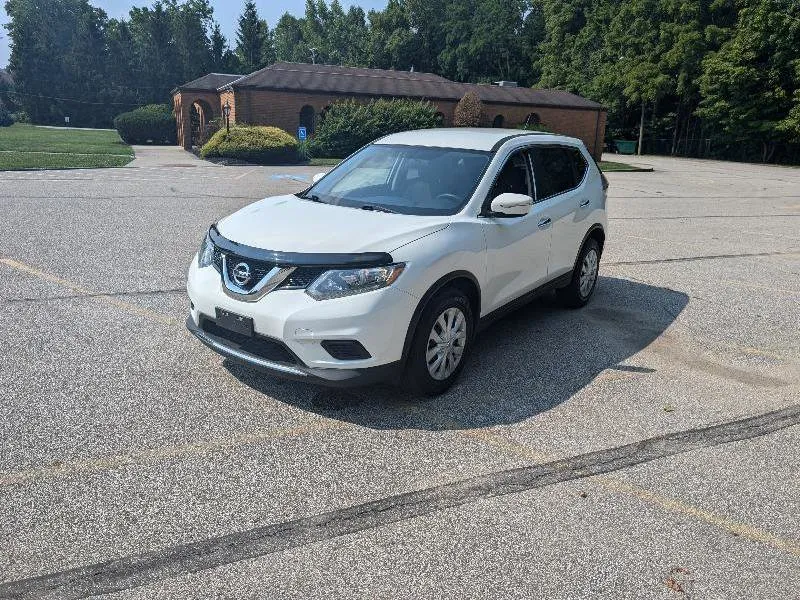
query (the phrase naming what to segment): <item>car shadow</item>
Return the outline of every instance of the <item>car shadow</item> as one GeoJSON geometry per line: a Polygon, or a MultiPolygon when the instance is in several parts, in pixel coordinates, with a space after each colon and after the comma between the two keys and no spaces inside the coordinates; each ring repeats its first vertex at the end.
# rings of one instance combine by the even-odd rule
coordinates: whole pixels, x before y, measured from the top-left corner
{"type": "Polygon", "coordinates": [[[689,302],[686,294],[669,289],[613,277],[600,277],[593,301],[581,310],[566,310],[558,305],[554,296],[548,295],[506,316],[478,335],[460,380],[447,393],[435,398],[415,397],[393,386],[384,385],[348,390],[329,389],[303,383],[278,379],[227,359],[223,364],[241,382],[275,399],[320,415],[374,429],[467,429],[520,422],[550,409],[567,400],[607,369],[646,374],[654,372],[652,368],[621,364],[646,347],[666,330],[689,302]]]}

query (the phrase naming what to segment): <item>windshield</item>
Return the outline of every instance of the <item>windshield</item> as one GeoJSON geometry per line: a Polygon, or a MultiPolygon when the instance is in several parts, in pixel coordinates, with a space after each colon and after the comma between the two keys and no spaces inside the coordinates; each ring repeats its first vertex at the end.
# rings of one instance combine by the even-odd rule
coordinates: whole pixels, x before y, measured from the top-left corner
{"type": "Polygon", "coordinates": [[[324,178],[300,196],[313,201],[371,210],[417,215],[446,215],[458,213],[469,200],[492,156],[491,152],[446,148],[376,144],[368,146],[340,164],[324,178]]]}

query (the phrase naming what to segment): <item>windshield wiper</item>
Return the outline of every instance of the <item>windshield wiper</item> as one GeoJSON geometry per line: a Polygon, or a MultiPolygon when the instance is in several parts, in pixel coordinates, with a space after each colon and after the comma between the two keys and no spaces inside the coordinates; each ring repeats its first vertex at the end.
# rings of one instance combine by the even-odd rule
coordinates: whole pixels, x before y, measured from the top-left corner
{"type": "Polygon", "coordinates": [[[395,214],[398,212],[385,207],[366,204],[359,207],[363,210],[395,214]]]}
{"type": "Polygon", "coordinates": [[[319,203],[324,203],[321,198],[317,195],[313,194],[309,195],[302,195],[298,194],[297,196],[302,199],[304,199],[319,203]]]}

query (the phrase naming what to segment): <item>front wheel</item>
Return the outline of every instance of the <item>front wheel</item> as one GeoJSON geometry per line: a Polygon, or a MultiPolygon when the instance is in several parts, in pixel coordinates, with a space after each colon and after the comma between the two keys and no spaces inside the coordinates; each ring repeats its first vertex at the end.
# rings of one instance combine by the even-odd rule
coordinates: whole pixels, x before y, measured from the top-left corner
{"type": "Polygon", "coordinates": [[[570,308],[578,308],[584,306],[590,299],[596,286],[599,269],[600,249],[597,241],[590,238],[583,246],[569,285],[556,290],[557,296],[561,303],[570,308]]]}
{"type": "Polygon", "coordinates": [[[434,297],[425,308],[415,330],[407,361],[404,386],[412,392],[430,396],[441,394],[452,386],[463,368],[465,360],[471,344],[474,328],[473,315],[469,301],[463,293],[456,289],[448,289],[434,297]]]}

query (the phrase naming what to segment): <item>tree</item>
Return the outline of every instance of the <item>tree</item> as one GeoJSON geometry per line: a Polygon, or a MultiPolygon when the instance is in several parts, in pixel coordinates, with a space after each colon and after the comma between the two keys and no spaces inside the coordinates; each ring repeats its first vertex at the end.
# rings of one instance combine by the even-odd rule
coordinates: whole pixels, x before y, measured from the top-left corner
{"type": "Polygon", "coordinates": [[[91,105],[84,99],[95,97],[98,90],[105,90],[106,65],[105,30],[108,22],[106,14],[101,10],[93,7],[85,0],[8,0],[5,9],[11,20],[7,26],[11,43],[9,70],[15,79],[15,87],[22,106],[34,122],[63,124],[65,116],[69,116],[75,124],[93,126],[109,118],[110,108],[105,104],[91,105]]]}
{"type": "Polygon", "coordinates": [[[467,92],[460,100],[455,107],[453,125],[459,127],[477,127],[481,125],[483,108],[482,102],[475,92],[467,92]]]}
{"type": "Polygon", "coordinates": [[[800,18],[792,16],[792,10],[797,4],[792,0],[744,0],[738,15],[737,24],[730,38],[723,43],[719,51],[709,54],[702,62],[703,71],[700,81],[702,99],[698,113],[718,126],[729,140],[739,142],[754,141],[761,146],[761,161],[771,161],[778,142],[798,138],[797,120],[800,83],[800,59],[797,52],[800,47],[800,18]]]}
{"type": "Polygon", "coordinates": [[[413,66],[420,68],[421,62],[418,57],[419,51],[419,39],[412,31],[407,9],[401,0],[388,0],[386,8],[382,11],[370,11],[367,17],[369,24],[368,62],[371,67],[387,69],[399,69],[406,70],[413,66]]]}
{"type": "Polygon", "coordinates": [[[241,68],[244,72],[248,73],[258,70],[267,65],[271,55],[269,47],[269,33],[267,23],[259,17],[254,0],[248,0],[245,4],[243,12],[238,21],[237,42],[236,53],[241,64],[241,68]]]}
{"type": "Polygon", "coordinates": [[[239,61],[237,55],[229,49],[227,41],[221,31],[219,24],[215,23],[213,27],[210,40],[211,67],[213,72],[224,73],[237,73],[241,72],[239,61]]]}
{"type": "Polygon", "coordinates": [[[280,61],[303,62],[307,60],[305,53],[305,45],[303,37],[302,25],[299,19],[288,13],[284,13],[279,20],[273,31],[276,59],[280,61]]]}

